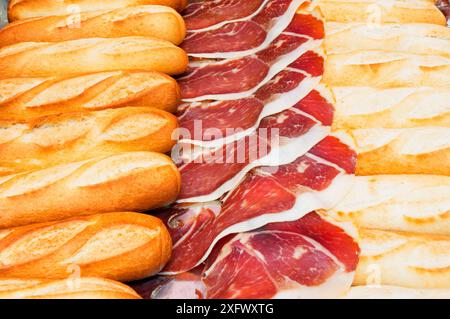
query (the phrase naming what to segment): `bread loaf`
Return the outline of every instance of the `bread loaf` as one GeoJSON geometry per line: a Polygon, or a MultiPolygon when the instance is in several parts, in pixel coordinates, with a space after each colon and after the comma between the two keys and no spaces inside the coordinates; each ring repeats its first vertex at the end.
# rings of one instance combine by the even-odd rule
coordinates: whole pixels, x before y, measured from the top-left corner
{"type": "Polygon", "coordinates": [[[446,21],[444,16],[435,5],[435,0],[397,0],[393,1],[379,0],[318,0],[319,6],[324,16],[327,21],[348,22],[359,22],[371,24],[388,23],[388,22],[399,23],[427,23],[445,25],[446,21]]]}
{"type": "Polygon", "coordinates": [[[414,288],[444,288],[448,289],[450,286],[450,237],[445,236],[425,235],[421,235],[410,233],[398,233],[379,230],[363,230],[360,231],[361,239],[361,251],[360,260],[355,276],[354,285],[389,285],[414,288]]]}
{"type": "Polygon", "coordinates": [[[427,54],[440,55],[450,57],[450,28],[445,26],[422,23],[398,24],[386,24],[372,25],[365,23],[335,23],[331,22],[326,24],[326,28],[325,47],[328,54],[337,54],[348,53],[360,50],[376,50],[381,49],[387,51],[420,54],[427,54]]]}
{"type": "Polygon", "coordinates": [[[0,78],[28,77],[59,76],[66,76],[96,72],[125,70],[156,71],[169,74],[179,74],[185,71],[188,61],[187,54],[180,48],[167,41],[152,38],[140,37],[123,37],[121,38],[94,38],[74,40],[53,43],[43,42],[23,42],[0,49],[0,78]]]}
{"type": "Polygon", "coordinates": [[[81,112],[50,116],[22,122],[12,121],[0,121],[0,127],[2,131],[0,138],[0,175],[9,174],[32,170],[41,169],[69,162],[80,161],[95,157],[112,155],[122,152],[145,151],[152,151],[165,153],[169,151],[176,142],[172,139],[172,133],[177,127],[177,120],[175,116],[162,110],[144,107],[126,107],[93,112],[81,112]]]}
{"type": "Polygon", "coordinates": [[[74,218],[51,223],[37,224],[0,230],[0,279],[18,278],[35,279],[33,278],[62,279],[68,278],[75,281],[81,277],[101,277],[125,282],[144,278],[159,272],[169,259],[171,252],[171,238],[162,221],[152,216],[143,214],[126,213],[110,213],[74,218]]]}
{"type": "Polygon", "coordinates": [[[427,127],[404,128],[400,129],[372,128],[365,129],[345,130],[346,136],[351,136],[350,145],[355,145],[355,149],[358,154],[356,174],[363,176],[367,175],[390,174],[424,174],[443,175],[450,176],[450,127],[427,126],[427,127]]]}
{"type": "Polygon", "coordinates": [[[169,157],[158,153],[148,152],[130,152],[110,156],[93,158],[85,161],[61,165],[45,169],[0,177],[0,228],[17,226],[63,219],[83,214],[91,214],[115,211],[144,211],[168,204],[175,200],[178,194],[180,186],[180,176],[177,169],[169,157]]]}
{"type": "Polygon", "coordinates": [[[392,286],[359,286],[355,287],[352,287],[349,292],[345,297],[345,299],[450,299],[450,289],[426,289],[408,288],[392,286]]]}
{"type": "Polygon", "coordinates": [[[106,72],[92,73],[76,76],[65,76],[0,79],[0,119],[17,120],[27,120],[34,117],[41,117],[46,115],[81,111],[98,110],[128,106],[150,106],[174,113],[180,98],[179,88],[175,80],[164,74],[156,72],[126,71],[106,72]]]}
{"type": "Polygon", "coordinates": [[[80,278],[58,280],[38,279],[4,279],[0,280],[0,299],[139,299],[141,298],[134,290],[127,286],[118,282],[102,278],[88,277],[80,278]]]}
{"type": "Polygon", "coordinates": [[[354,222],[360,227],[364,228],[437,234],[450,236],[450,177],[433,175],[379,175],[375,176],[359,176],[355,178],[349,193],[328,213],[337,219],[349,220],[354,222]]]}
{"type": "Polygon", "coordinates": [[[160,6],[135,6],[109,10],[105,10],[89,12],[84,12],[77,16],[69,14],[58,16],[44,17],[17,21],[6,26],[0,30],[0,46],[5,46],[21,42],[54,42],[87,38],[111,38],[131,36],[143,36],[156,38],[169,41],[175,44],[179,44],[183,41],[185,34],[185,27],[183,18],[174,10],[168,7],[160,6]]]}
{"type": "Polygon", "coordinates": [[[438,55],[422,55],[409,53],[393,52],[377,50],[371,50],[367,51],[359,51],[343,54],[334,54],[328,55],[325,65],[325,72],[322,80],[329,85],[334,86],[367,86],[383,88],[403,87],[419,87],[424,86],[450,88],[450,58],[438,55]]]}
{"type": "Polygon", "coordinates": [[[344,129],[377,128],[411,128],[425,126],[437,126],[450,127],[450,90],[442,87],[438,88],[428,87],[401,87],[389,88],[357,87],[352,86],[348,87],[336,87],[332,88],[335,98],[335,115],[333,125],[333,130],[344,129]]]}
{"type": "Polygon", "coordinates": [[[110,0],[106,1],[92,0],[73,0],[69,1],[53,0],[10,0],[8,8],[8,17],[10,22],[16,20],[44,16],[50,16],[70,14],[76,14],[82,12],[98,10],[107,10],[121,8],[130,6],[147,5],[161,5],[171,7],[180,11],[186,6],[188,0],[110,0]]]}

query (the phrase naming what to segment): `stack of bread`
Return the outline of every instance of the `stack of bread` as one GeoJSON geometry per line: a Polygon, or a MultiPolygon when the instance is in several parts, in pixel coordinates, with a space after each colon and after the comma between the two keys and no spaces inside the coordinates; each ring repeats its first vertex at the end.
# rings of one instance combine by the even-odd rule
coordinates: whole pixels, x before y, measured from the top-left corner
{"type": "Polygon", "coordinates": [[[436,8],[434,0],[407,1],[351,0],[319,0],[320,6],[327,19],[326,47],[328,54],[325,80],[331,87],[336,98],[335,134],[342,135],[344,131],[358,152],[357,175],[354,186],[348,195],[331,213],[335,217],[356,222],[360,226],[361,244],[361,257],[350,298],[420,298],[449,297],[450,278],[450,28],[446,27],[445,16],[436,8]]]}
{"type": "Polygon", "coordinates": [[[171,256],[171,239],[163,223],[155,217],[138,213],[169,204],[177,197],[180,186],[180,177],[177,168],[166,154],[173,147],[172,133],[178,124],[173,114],[179,99],[179,89],[173,76],[184,72],[188,62],[185,52],[178,47],[185,35],[184,21],[177,12],[185,6],[185,0],[116,0],[112,1],[84,0],[71,1],[71,6],[56,0],[12,0],[9,4],[8,13],[10,24],[0,31],[0,212],[0,298],[140,298],[132,289],[114,281],[126,282],[147,277],[160,271],[171,256]]]}

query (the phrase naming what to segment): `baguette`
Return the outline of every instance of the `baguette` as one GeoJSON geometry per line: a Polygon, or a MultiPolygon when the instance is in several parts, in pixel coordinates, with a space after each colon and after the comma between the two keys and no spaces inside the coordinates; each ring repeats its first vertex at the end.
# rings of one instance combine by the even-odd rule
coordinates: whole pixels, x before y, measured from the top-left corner
{"type": "Polygon", "coordinates": [[[331,22],[326,24],[326,28],[325,47],[328,54],[337,54],[348,53],[360,50],[381,50],[407,53],[440,55],[450,57],[450,28],[440,25],[411,23],[413,24],[382,24],[374,26],[366,23],[352,23],[348,24],[331,22]]]}
{"type": "Polygon", "coordinates": [[[180,11],[186,6],[188,0],[110,0],[106,1],[80,0],[63,1],[59,0],[10,0],[8,8],[8,17],[10,22],[17,20],[45,16],[50,16],[72,14],[76,14],[82,12],[100,10],[108,10],[132,6],[145,5],[159,5],[171,7],[180,11]]]}
{"type": "Polygon", "coordinates": [[[80,161],[95,157],[112,155],[123,152],[152,151],[166,153],[172,148],[175,142],[172,138],[172,133],[177,127],[177,118],[172,114],[156,109],[144,107],[126,107],[94,112],[81,112],[50,116],[24,122],[10,121],[0,121],[0,127],[2,131],[0,138],[0,176],[5,174],[12,174],[24,171],[35,170],[75,161],[80,161]]]}
{"type": "Polygon", "coordinates": [[[359,286],[355,287],[352,287],[348,293],[344,298],[347,299],[450,299],[450,289],[426,289],[408,288],[392,286],[359,286]]]}
{"type": "Polygon", "coordinates": [[[61,165],[41,170],[0,177],[0,228],[17,226],[63,219],[83,214],[91,214],[115,211],[143,211],[166,205],[174,201],[178,194],[180,186],[180,176],[177,169],[169,157],[158,153],[148,152],[132,152],[103,157],[99,157],[84,161],[61,165]]]}
{"type": "Polygon", "coordinates": [[[350,191],[328,214],[338,220],[351,221],[360,227],[364,228],[434,234],[450,236],[450,177],[433,175],[379,175],[377,176],[360,176],[356,177],[350,191]]]}
{"type": "Polygon", "coordinates": [[[171,250],[171,238],[162,221],[155,217],[143,214],[123,212],[125,213],[110,213],[81,217],[50,223],[36,224],[8,229],[0,230],[0,279],[19,278],[32,279],[36,278],[57,279],[73,278],[75,284],[78,277],[100,277],[124,282],[142,279],[155,274],[161,270],[170,258],[171,250]]]}
{"type": "Polygon", "coordinates": [[[105,10],[82,13],[78,16],[69,15],[45,17],[23,20],[14,22],[8,25],[0,31],[0,46],[5,46],[21,42],[54,42],[72,40],[84,38],[111,38],[133,36],[143,36],[156,38],[169,41],[175,44],[180,44],[183,40],[186,32],[183,18],[174,10],[168,7],[158,6],[136,6],[110,10],[105,10]]]}
{"type": "Polygon", "coordinates": [[[152,38],[140,37],[123,37],[121,38],[94,38],[74,40],[53,43],[43,42],[25,42],[5,47],[0,50],[0,78],[29,77],[39,77],[56,75],[65,76],[96,72],[126,70],[155,71],[173,75],[183,73],[187,67],[188,61],[187,54],[180,48],[167,41],[152,38]]]}
{"type": "Polygon", "coordinates": [[[127,71],[115,71],[113,72],[103,72],[67,77],[18,78],[0,79],[0,119],[19,120],[26,120],[31,118],[60,113],[107,109],[128,106],[150,106],[171,112],[175,111],[180,99],[179,88],[175,80],[164,74],[156,72],[127,71]]]}
{"type": "Polygon", "coordinates": [[[361,250],[360,261],[355,274],[354,285],[389,285],[413,288],[450,289],[450,237],[444,236],[426,235],[422,235],[410,233],[398,233],[379,230],[365,230],[360,230],[361,240],[361,250]]]}
{"type": "Polygon", "coordinates": [[[367,51],[360,51],[344,54],[334,54],[328,55],[325,65],[325,69],[323,81],[331,86],[369,86],[383,88],[388,88],[404,86],[407,87],[416,87],[425,86],[450,88],[450,58],[437,55],[422,55],[409,53],[393,52],[377,50],[367,51]]]}
{"type": "Polygon", "coordinates": [[[430,126],[424,127],[397,129],[373,128],[365,129],[345,130],[346,136],[351,136],[352,140],[350,145],[355,145],[355,150],[358,154],[356,171],[356,175],[402,174],[422,174],[443,175],[450,176],[450,127],[443,127],[430,126]]]}
{"type": "Polygon", "coordinates": [[[347,22],[359,22],[372,24],[387,23],[425,23],[445,25],[446,21],[445,17],[434,4],[435,0],[397,0],[393,1],[379,0],[319,0],[319,6],[326,20],[326,21],[347,22]]]}
{"type": "Polygon", "coordinates": [[[450,127],[450,91],[446,88],[420,87],[400,87],[383,89],[368,87],[332,87],[335,98],[335,116],[333,124],[333,130],[344,129],[375,128],[379,127],[388,128],[411,128],[423,126],[437,126],[450,127]]]}
{"type": "Polygon", "coordinates": [[[0,299],[142,299],[132,288],[118,282],[107,279],[91,277],[84,277],[86,278],[57,280],[39,279],[4,279],[0,280],[0,299]]]}

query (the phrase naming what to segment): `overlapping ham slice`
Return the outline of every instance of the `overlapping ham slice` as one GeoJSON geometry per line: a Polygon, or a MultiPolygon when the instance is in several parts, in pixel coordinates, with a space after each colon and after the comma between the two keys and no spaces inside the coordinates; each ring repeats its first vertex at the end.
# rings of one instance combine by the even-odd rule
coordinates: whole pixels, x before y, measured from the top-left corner
{"type": "MultiPolygon", "coordinates": [[[[323,73],[323,57],[312,51],[308,51],[299,58],[287,68],[279,73],[250,97],[227,101],[206,101],[183,104],[179,109],[178,117],[183,134],[179,139],[179,143],[193,144],[205,147],[216,147],[228,142],[234,141],[255,131],[263,118],[281,112],[294,106],[299,100],[309,110],[305,112],[317,118],[322,118],[315,113],[319,111],[328,111],[327,107],[322,104],[329,104],[331,100],[329,92],[323,88],[312,91],[318,84],[323,73]]],[[[326,121],[325,125],[331,124],[326,121]]]]}
{"type": "MultiPolygon", "coordinates": [[[[270,0],[262,6],[262,7],[256,15],[244,19],[226,22],[200,30],[188,31],[185,40],[181,46],[190,56],[206,58],[236,58],[256,53],[267,46],[273,41],[286,29],[293,19],[299,6],[305,3],[305,0],[270,0]]],[[[302,35],[311,38],[308,34],[313,33],[318,22],[317,18],[310,16],[305,15],[301,25],[303,30],[302,35]]],[[[284,32],[289,32],[292,30],[287,30],[284,32]]]]}
{"type": "MultiPolygon", "coordinates": [[[[328,136],[314,147],[306,154],[285,165],[274,167],[262,167],[255,169],[248,173],[238,186],[227,195],[223,202],[210,202],[175,206],[161,213],[160,217],[166,224],[174,242],[172,259],[162,272],[166,274],[180,273],[192,269],[204,261],[217,241],[230,234],[248,231],[261,227],[271,222],[292,221],[299,219],[309,212],[318,209],[328,209],[336,205],[338,201],[346,194],[351,184],[351,179],[355,168],[356,154],[336,137],[328,136]]],[[[205,180],[209,175],[202,175],[201,180],[205,180]]]]}
{"type": "Polygon", "coordinates": [[[317,48],[321,45],[323,37],[323,22],[309,14],[298,13],[287,29],[265,48],[254,53],[240,58],[217,60],[202,60],[192,61],[185,76],[179,79],[182,97],[185,102],[192,102],[206,100],[234,100],[251,96],[281,71],[287,67],[307,51],[317,48]],[[311,23],[306,23],[307,18],[316,22],[313,27],[309,27],[311,23]]]}
{"type": "Polygon", "coordinates": [[[192,271],[173,276],[159,277],[134,287],[144,298],[227,298],[232,299],[301,298],[333,298],[340,297],[350,288],[358,261],[360,250],[356,240],[356,230],[349,224],[336,222],[318,212],[311,212],[299,219],[288,222],[272,223],[251,232],[243,233],[225,238],[217,245],[205,264],[192,271]]]}
{"type": "Polygon", "coordinates": [[[189,145],[178,144],[180,151],[179,159],[176,155],[176,151],[172,151],[172,157],[178,165],[181,175],[181,189],[177,202],[204,202],[217,199],[235,187],[249,171],[256,167],[263,166],[277,166],[290,163],[307,152],[315,145],[329,134],[333,116],[333,106],[315,90],[305,98],[301,100],[292,107],[279,113],[263,118],[256,131],[238,140],[213,149],[205,148],[194,148],[189,145]],[[314,104],[310,103],[313,98],[317,99],[314,104]]]}

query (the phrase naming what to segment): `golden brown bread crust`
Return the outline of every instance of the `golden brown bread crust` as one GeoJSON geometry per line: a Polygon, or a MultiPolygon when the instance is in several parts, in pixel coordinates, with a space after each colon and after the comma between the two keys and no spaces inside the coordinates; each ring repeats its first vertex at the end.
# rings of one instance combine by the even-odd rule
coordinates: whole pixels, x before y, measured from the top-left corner
{"type": "Polygon", "coordinates": [[[0,177],[0,228],[17,226],[63,219],[83,214],[85,215],[115,211],[143,211],[166,205],[174,201],[178,194],[180,186],[180,174],[170,158],[162,154],[150,152],[129,152],[110,156],[90,159],[85,161],[61,165],[45,169],[0,177]]]}
{"type": "Polygon", "coordinates": [[[352,287],[349,292],[344,298],[347,299],[450,299],[450,289],[428,289],[408,288],[393,286],[358,286],[356,287],[352,287]]]}
{"type": "Polygon", "coordinates": [[[327,21],[346,22],[381,23],[426,23],[446,25],[446,21],[445,17],[435,5],[435,0],[398,0],[394,1],[378,0],[319,0],[319,6],[324,16],[327,21]]]}
{"type": "Polygon", "coordinates": [[[126,71],[156,71],[172,75],[182,73],[186,70],[188,62],[187,54],[182,49],[167,41],[152,38],[140,37],[124,37],[120,38],[93,38],[65,41],[53,43],[43,42],[26,42],[0,48],[0,78],[57,76],[66,76],[96,72],[125,70],[126,71]]]}
{"type": "Polygon", "coordinates": [[[69,162],[80,161],[95,157],[112,155],[123,152],[150,151],[165,153],[170,151],[175,142],[172,138],[172,133],[177,127],[177,117],[167,112],[149,107],[125,107],[93,112],[82,112],[54,115],[23,122],[13,121],[0,121],[0,127],[2,131],[0,138],[0,176],[25,171],[47,168],[69,162]]]}
{"type": "Polygon", "coordinates": [[[21,42],[55,42],[79,39],[84,38],[111,38],[131,36],[139,36],[152,37],[168,41],[179,45],[183,40],[186,32],[183,18],[174,10],[168,7],[160,6],[137,6],[135,7],[128,7],[111,10],[105,10],[81,13],[79,16],[69,15],[36,18],[18,21],[11,23],[0,30],[0,46],[5,46],[21,42]]]}
{"type": "Polygon", "coordinates": [[[415,288],[446,288],[450,287],[450,237],[446,236],[426,235],[420,235],[412,233],[401,233],[378,230],[372,230],[360,229],[361,241],[361,251],[360,262],[356,271],[354,285],[390,285],[415,288]]]}
{"type": "Polygon", "coordinates": [[[72,13],[73,14],[89,11],[111,9],[121,8],[130,6],[145,5],[161,5],[171,7],[179,11],[181,11],[187,4],[187,0],[111,0],[107,1],[77,0],[73,0],[69,1],[63,0],[10,0],[8,8],[8,15],[9,21],[45,16],[63,15],[72,13]]]}
{"type": "Polygon", "coordinates": [[[101,214],[74,218],[51,223],[37,224],[0,230],[0,278],[30,278],[63,279],[68,278],[75,280],[80,277],[100,277],[124,282],[141,279],[153,275],[161,270],[170,258],[171,252],[171,238],[162,221],[155,217],[143,214],[125,212],[101,214]]]}
{"type": "Polygon", "coordinates": [[[164,74],[156,72],[126,71],[92,73],[76,76],[62,76],[35,78],[18,78],[0,79],[0,120],[28,120],[32,118],[53,114],[114,108],[129,106],[150,106],[171,112],[175,111],[180,99],[180,91],[178,85],[174,79],[164,74]]]}
{"type": "Polygon", "coordinates": [[[80,278],[70,278],[59,280],[37,279],[0,279],[0,299],[141,299],[141,297],[131,288],[121,283],[108,279],[92,277],[84,277],[80,278]]]}

